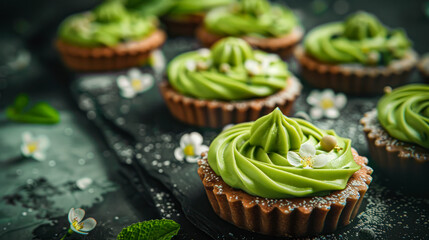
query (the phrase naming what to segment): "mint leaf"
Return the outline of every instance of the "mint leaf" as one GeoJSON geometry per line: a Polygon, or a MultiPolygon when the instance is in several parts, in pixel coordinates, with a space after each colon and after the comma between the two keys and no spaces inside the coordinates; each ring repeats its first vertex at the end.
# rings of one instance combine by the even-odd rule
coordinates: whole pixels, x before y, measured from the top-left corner
{"type": "Polygon", "coordinates": [[[18,112],[19,112],[23,111],[26,106],[28,105],[29,99],[28,95],[24,94],[19,94],[16,98],[14,102],[13,108],[18,112]]]}
{"type": "Polygon", "coordinates": [[[47,103],[41,102],[36,104],[27,111],[29,100],[28,96],[24,94],[19,94],[16,98],[13,105],[9,106],[6,110],[6,114],[7,118],[13,121],[20,122],[31,123],[52,124],[60,122],[60,116],[57,110],[55,109],[47,103]]]}
{"type": "Polygon", "coordinates": [[[156,220],[151,220],[133,224],[123,229],[122,230],[117,237],[117,240],[169,240],[179,232],[180,226],[179,224],[172,220],[164,219],[154,219],[156,220]]]}

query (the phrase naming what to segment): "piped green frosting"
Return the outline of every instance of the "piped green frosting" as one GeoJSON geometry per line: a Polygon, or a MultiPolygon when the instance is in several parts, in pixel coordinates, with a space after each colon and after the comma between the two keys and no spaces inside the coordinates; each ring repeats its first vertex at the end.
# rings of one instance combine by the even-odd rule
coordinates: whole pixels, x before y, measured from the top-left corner
{"type": "Polygon", "coordinates": [[[285,117],[280,110],[276,109],[271,113],[253,122],[238,124],[223,132],[214,139],[210,146],[208,154],[208,161],[211,168],[230,186],[244,191],[252,195],[269,198],[289,198],[322,195],[327,194],[331,191],[344,189],[351,175],[361,167],[354,161],[351,149],[351,140],[337,136],[333,130],[322,130],[304,120],[285,117]],[[322,168],[310,168],[296,167],[289,163],[287,156],[288,151],[298,152],[304,142],[313,145],[316,149],[316,155],[329,154],[320,147],[320,142],[324,135],[334,136],[337,141],[337,148],[328,152],[333,158],[322,168]]]}
{"type": "Polygon", "coordinates": [[[137,40],[144,38],[155,30],[157,26],[157,22],[156,18],[150,17],[141,17],[127,11],[123,6],[120,1],[112,0],[103,3],[90,12],[81,13],[73,15],[64,20],[60,26],[58,34],[61,39],[69,43],[84,47],[110,46],[114,46],[122,42],[137,40]]]}
{"type": "Polygon", "coordinates": [[[388,30],[374,15],[364,12],[358,12],[348,17],[345,22],[338,22],[330,23],[317,27],[309,32],[304,42],[306,52],[320,61],[328,63],[360,63],[366,65],[388,65],[392,60],[402,58],[410,48],[411,44],[406,35],[402,30],[388,30]]]}
{"type": "Polygon", "coordinates": [[[287,69],[287,65],[276,55],[254,50],[244,40],[237,38],[229,37],[221,40],[212,46],[211,50],[207,49],[201,49],[197,51],[188,52],[178,56],[169,63],[168,68],[168,78],[171,85],[179,92],[185,95],[202,99],[231,100],[239,100],[258,97],[263,97],[271,95],[286,87],[288,78],[290,74],[287,69]]]}
{"type": "Polygon", "coordinates": [[[230,4],[231,3],[235,1],[233,0],[179,0],[181,1],[176,1],[175,4],[168,12],[169,15],[180,15],[193,14],[205,12],[213,8],[230,4]]]}
{"type": "Polygon", "coordinates": [[[403,141],[417,144],[425,148],[429,149],[429,84],[411,84],[396,89],[391,92],[384,95],[378,103],[377,107],[378,117],[379,121],[385,130],[393,137],[403,141]]]}
{"type": "Polygon", "coordinates": [[[204,22],[205,26],[209,31],[220,35],[229,36],[246,36],[269,37],[276,37],[288,34],[293,28],[297,26],[298,22],[295,16],[291,10],[285,7],[278,5],[272,5],[266,0],[242,0],[227,6],[211,10],[207,15],[204,22]]]}

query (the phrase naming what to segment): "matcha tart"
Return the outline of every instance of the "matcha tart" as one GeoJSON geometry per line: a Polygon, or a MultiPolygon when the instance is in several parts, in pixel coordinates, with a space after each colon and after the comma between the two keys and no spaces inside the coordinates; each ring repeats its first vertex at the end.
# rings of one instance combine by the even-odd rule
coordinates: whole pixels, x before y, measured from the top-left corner
{"type": "Polygon", "coordinates": [[[418,64],[417,67],[423,79],[426,83],[429,83],[429,53],[426,53],[421,59],[418,64]]]}
{"type": "Polygon", "coordinates": [[[427,183],[429,178],[429,84],[411,84],[387,92],[379,101],[376,109],[367,113],[361,120],[366,136],[371,156],[375,163],[379,166],[381,171],[387,175],[394,183],[412,190],[416,189],[421,192],[427,195],[429,191],[427,183]]]}
{"type": "Polygon", "coordinates": [[[311,85],[318,88],[330,88],[336,91],[354,95],[367,95],[382,94],[385,86],[395,87],[406,83],[410,74],[417,63],[417,55],[411,47],[411,43],[403,30],[386,28],[374,15],[364,12],[358,12],[348,17],[345,21],[324,24],[313,29],[306,35],[303,46],[298,47],[295,51],[295,56],[300,64],[302,77],[311,85]]]}
{"type": "Polygon", "coordinates": [[[157,29],[157,19],[153,17],[141,17],[131,13],[126,10],[119,1],[112,0],[103,3],[91,11],[73,15],[64,20],[60,25],[56,42],[56,46],[61,55],[63,62],[71,69],[78,71],[104,71],[121,69],[139,65],[145,63],[151,51],[161,46],[164,42],[166,37],[163,31],[157,29]]]}
{"type": "Polygon", "coordinates": [[[209,47],[222,38],[229,36],[240,37],[256,48],[260,49],[267,52],[275,53],[283,57],[289,56],[292,52],[294,47],[301,39],[303,35],[303,30],[293,12],[289,9],[283,6],[272,4],[266,0],[240,0],[229,5],[211,10],[206,16],[204,20],[204,24],[197,30],[197,38],[201,41],[204,46],[209,47]]]}
{"type": "Polygon", "coordinates": [[[194,36],[197,28],[203,21],[204,17],[209,10],[217,7],[227,5],[234,1],[232,0],[178,0],[173,3],[171,7],[167,12],[161,19],[166,25],[168,34],[174,36],[194,36]]]}
{"type": "Polygon", "coordinates": [[[301,91],[301,84],[287,69],[287,65],[276,54],[270,54],[257,50],[253,50],[250,45],[240,38],[231,37],[220,40],[210,49],[202,49],[182,54],[173,59],[169,64],[167,70],[168,80],[160,84],[161,93],[172,115],[181,121],[189,124],[201,126],[219,127],[232,123],[244,122],[254,120],[278,107],[286,114],[290,114],[293,103],[301,91]]]}
{"type": "Polygon", "coordinates": [[[323,130],[302,119],[287,118],[277,109],[253,122],[238,124],[220,133],[212,142],[207,153],[203,154],[199,164],[198,172],[213,210],[223,219],[241,228],[251,231],[274,236],[312,236],[332,232],[338,228],[349,224],[358,213],[363,198],[372,179],[372,169],[367,166],[367,159],[359,155],[351,146],[351,140],[337,136],[333,130],[323,130]]]}

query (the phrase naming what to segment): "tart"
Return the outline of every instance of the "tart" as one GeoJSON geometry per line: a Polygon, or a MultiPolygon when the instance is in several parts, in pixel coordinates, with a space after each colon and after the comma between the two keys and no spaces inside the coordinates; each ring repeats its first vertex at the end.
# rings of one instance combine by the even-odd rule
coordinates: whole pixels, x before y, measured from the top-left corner
{"type": "Polygon", "coordinates": [[[153,17],[142,17],[131,13],[126,10],[119,1],[107,1],[91,11],[73,15],[64,20],[60,25],[56,42],[56,46],[64,63],[71,69],[78,71],[103,71],[116,70],[141,65],[146,62],[151,52],[161,46],[164,42],[166,38],[165,33],[157,28],[157,19],[153,17]]]}
{"type": "Polygon", "coordinates": [[[256,48],[260,49],[266,52],[276,53],[282,57],[288,57],[292,52],[297,43],[302,39],[303,33],[303,29],[298,23],[297,18],[290,9],[279,5],[271,4],[266,0],[250,0],[246,1],[240,1],[233,3],[228,6],[221,7],[211,10],[204,19],[204,24],[199,27],[197,31],[197,37],[205,47],[210,47],[218,40],[229,36],[240,37],[256,48]]]}
{"type": "Polygon", "coordinates": [[[203,154],[199,164],[198,173],[203,183],[206,193],[215,213],[225,220],[241,228],[251,231],[274,236],[311,236],[334,231],[338,228],[347,225],[358,214],[361,203],[371,181],[372,169],[367,166],[368,161],[351,148],[351,140],[337,136],[333,130],[325,130],[319,129],[305,120],[288,118],[277,109],[253,122],[238,124],[224,131],[213,140],[207,153],[203,154]]]}
{"type": "Polygon", "coordinates": [[[429,54],[425,54],[421,59],[418,64],[417,67],[423,79],[426,83],[429,83],[429,54]]]}
{"type": "Polygon", "coordinates": [[[404,31],[396,29],[392,30],[384,26],[375,16],[365,12],[358,12],[348,17],[345,21],[325,24],[317,27],[309,32],[305,38],[304,45],[296,48],[295,56],[300,65],[302,77],[311,85],[318,88],[330,88],[336,91],[354,95],[368,95],[381,94],[385,86],[395,87],[406,83],[410,74],[417,63],[417,53],[411,48],[411,44],[404,31]]]}
{"type": "Polygon", "coordinates": [[[294,102],[300,93],[302,87],[298,80],[290,74],[285,63],[276,54],[268,54],[258,50],[254,50],[243,39],[230,37],[220,40],[210,49],[201,49],[196,51],[188,52],[178,56],[169,63],[167,71],[169,79],[160,84],[161,93],[172,115],[181,121],[191,125],[219,127],[232,123],[244,122],[254,120],[278,107],[286,114],[290,114],[294,102]]]}
{"type": "Polygon", "coordinates": [[[425,183],[429,181],[429,84],[411,84],[396,89],[385,94],[378,103],[377,108],[367,113],[361,120],[364,130],[372,159],[380,167],[380,171],[389,177],[397,185],[413,191],[416,190],[419,192],[427,195],[429,188],[425,183]]]}

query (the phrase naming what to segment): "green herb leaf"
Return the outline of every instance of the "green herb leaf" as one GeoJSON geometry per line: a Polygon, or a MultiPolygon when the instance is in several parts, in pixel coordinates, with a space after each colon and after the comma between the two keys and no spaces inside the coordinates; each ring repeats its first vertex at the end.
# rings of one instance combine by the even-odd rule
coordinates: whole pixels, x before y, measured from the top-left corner
{"type": "Polygon", "coordinates": [[[28,106],[29,100],[28,96],[24,94],[19,94],[16,98],[13,105],[9,106],[6,110],[6,114],[7,118],[13,121],[20,122],[30,123],[53,124],[60,122],[60,116],[57,110],[55,109],[47,103],[41,102],[36,104],[31,108],[27,110],[28,106]]]}
{"type": "Polygon", "coordinates": [[[180,226],[179,224],[172,220],[164,219],[154,219],[156,220],[151,220],[133,224],[123,229],[122,230],[117,237],[117,240],[169,240],[179,232],[180,226]]]}

